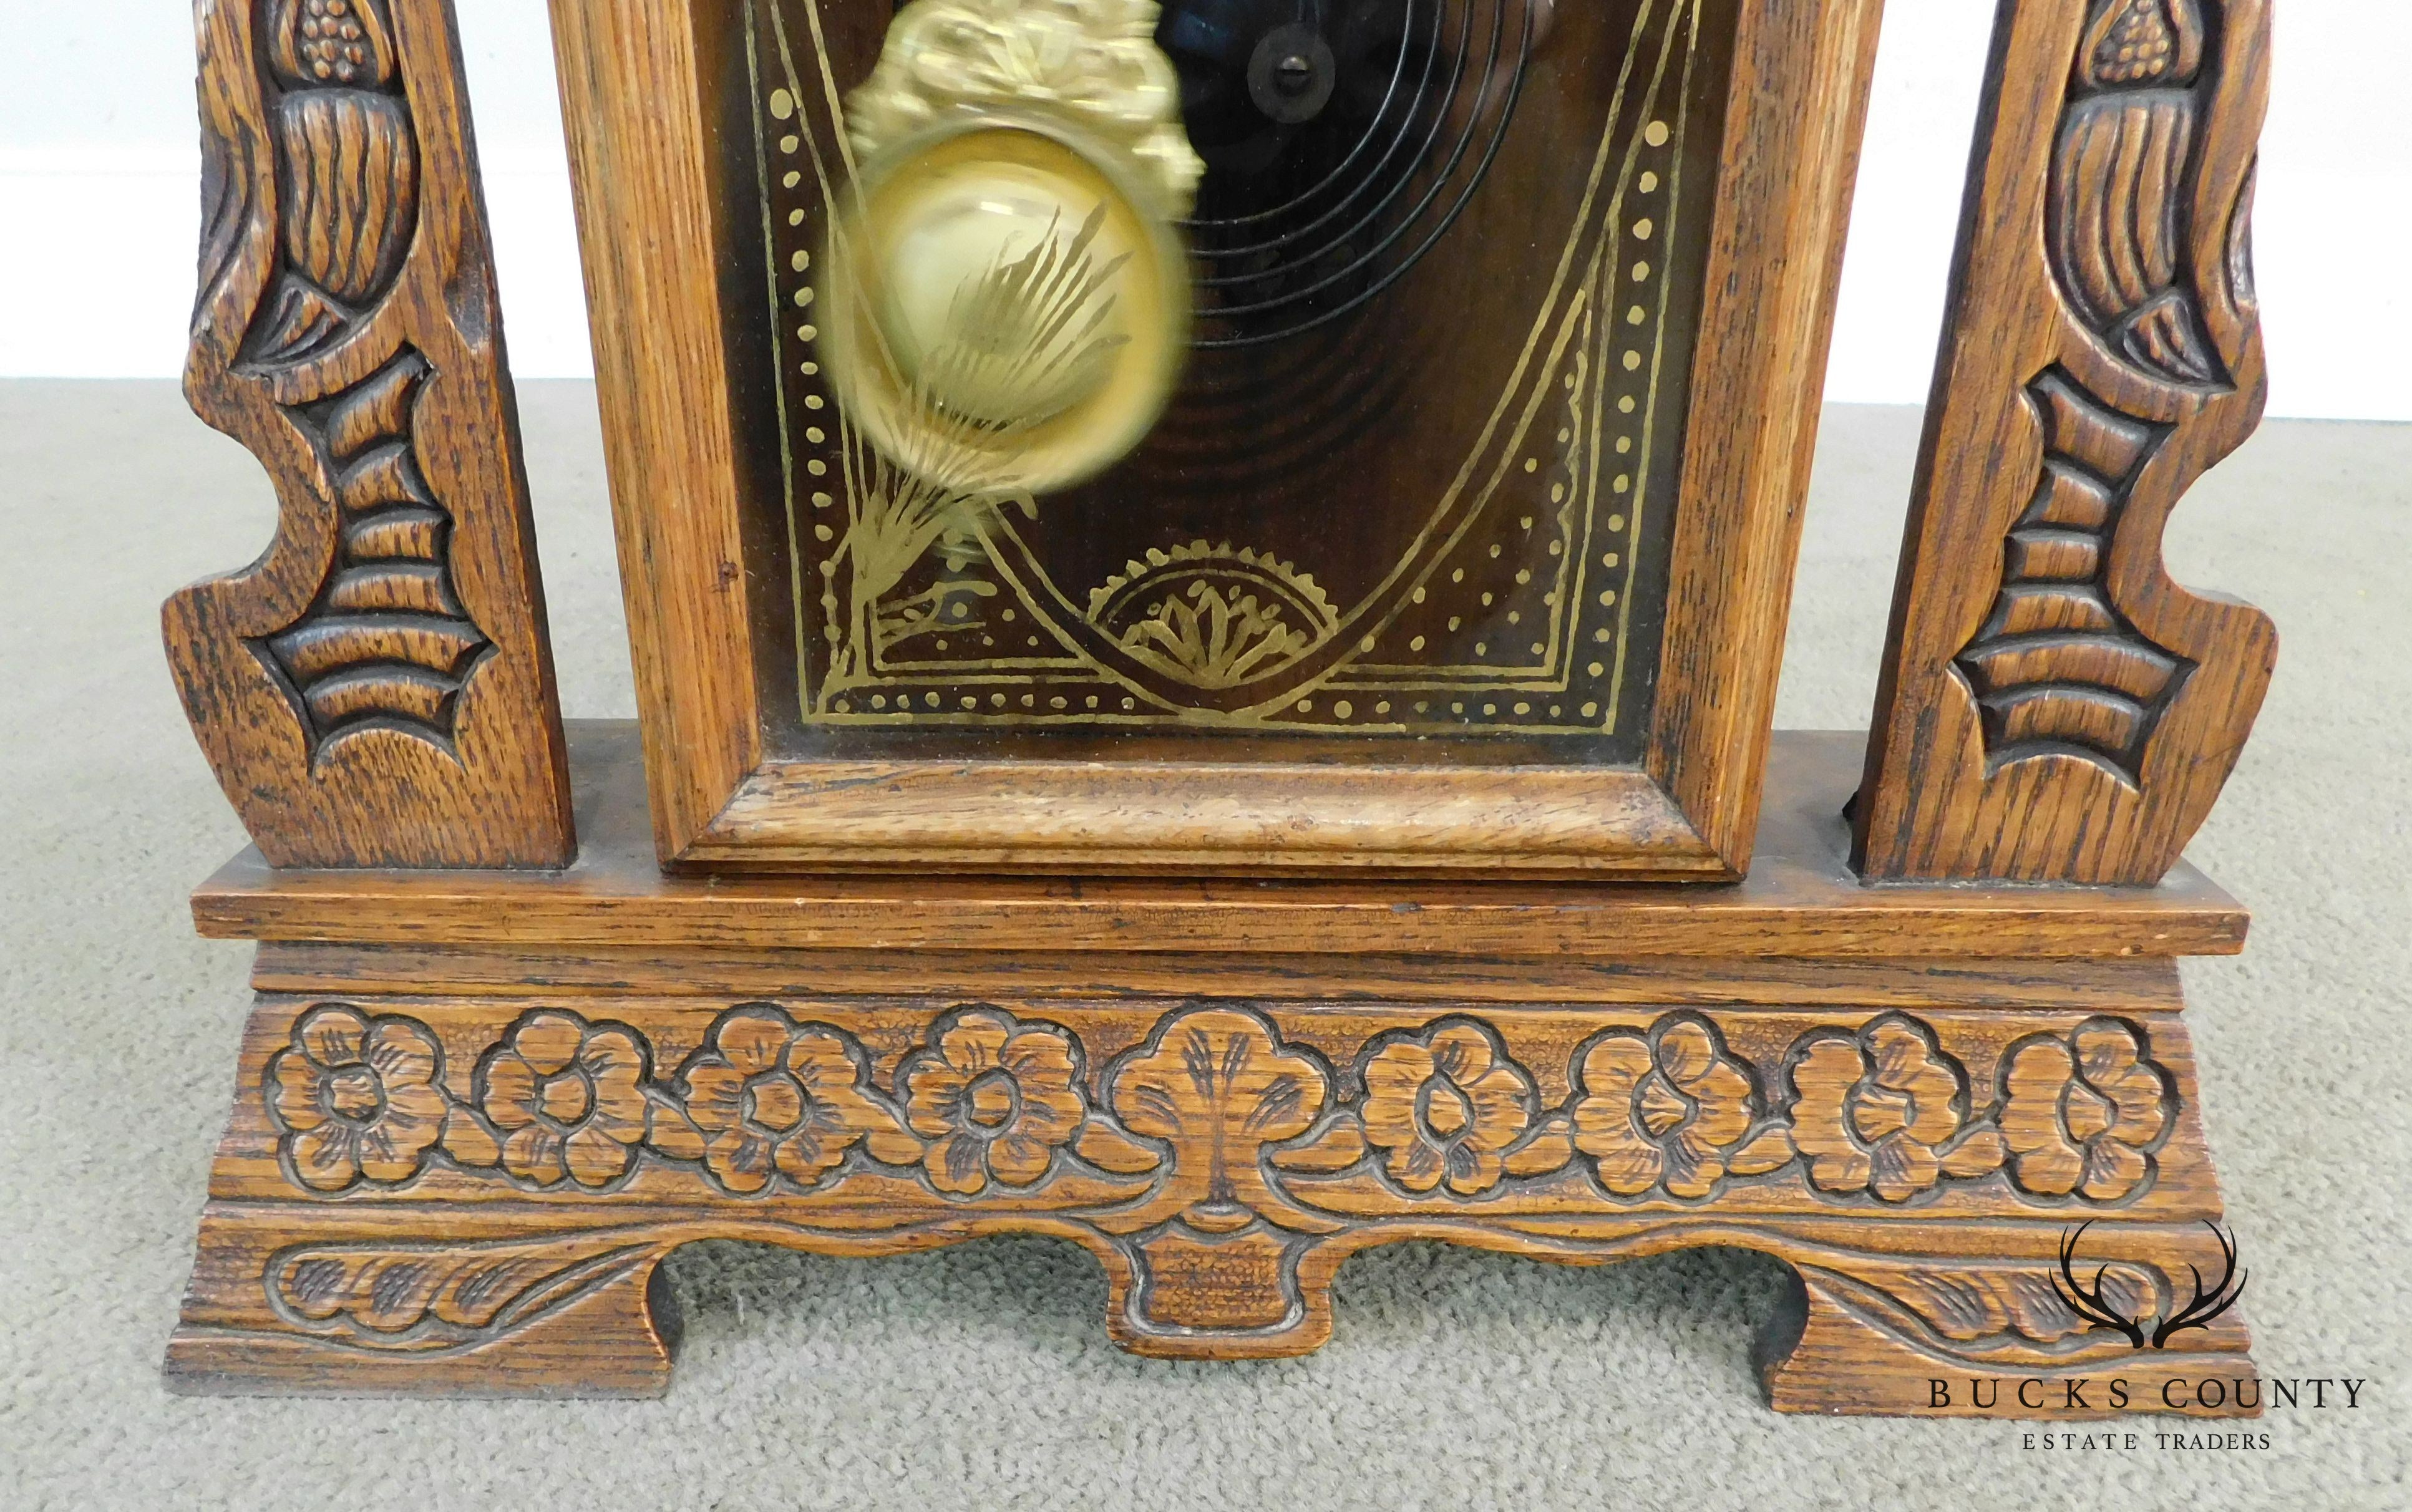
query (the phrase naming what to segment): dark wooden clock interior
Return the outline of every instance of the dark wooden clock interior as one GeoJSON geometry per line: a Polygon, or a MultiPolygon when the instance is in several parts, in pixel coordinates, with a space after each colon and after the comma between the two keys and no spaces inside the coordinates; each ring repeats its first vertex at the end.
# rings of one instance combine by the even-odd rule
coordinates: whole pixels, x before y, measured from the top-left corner
{"type": "Polygon", "coordinates": [[[1517,0],[1187,0],[1165,7],[1156,37],[1181,71],[1184,121],[1208,168],[1184,232],[1198,279],[1193,347],[1174,402],[1137,450],[1099,477],[1021,509],[965,511],[908,562],[867,549],[898,480],[840,413],[818,363],[815,254],[825,233],[821,183],[841,178],[844,154],[829,103],[867,76],[881,39],[876,25],[829,32],[830,78],[811,67],[804,14],[787,0],[752,0],[726,106],[724,184],[757,223],[732,242],[761,256],[760,297],[730,312],[749,462],[749,561],[763,715],[772,744],[796,756],[927,752],[1065,754],[1140,748],[1198,758],[1374,759],[1401,738],[1456,762],[1633,764],[1646,741],[1733,22],[1726,4],[1529,7],[1517,0]]]}

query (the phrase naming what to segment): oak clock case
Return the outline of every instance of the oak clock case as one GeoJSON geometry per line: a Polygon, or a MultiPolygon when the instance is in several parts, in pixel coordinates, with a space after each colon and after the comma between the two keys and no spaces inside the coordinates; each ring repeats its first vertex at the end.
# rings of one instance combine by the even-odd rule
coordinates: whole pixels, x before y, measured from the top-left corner
{"type": "MultiPolygon", "coordinates": [[[[943,735],[950,749],[1113,752],[1113,735],[1143,732],[1199,760],[1234,737],[1302,737],[1325,760],[1407,738],[1450,741],[1459,760],[1636,763],[1648,724],[1691,344],[1732,19],[1683,7],[1586,6],[1537,39],[1523,0],[1360,0],[1302,30],[1320,62],[1316,113],[1279,123],[1243,95],[1262,24],[1250,10],[1174,0],[1154,30],[1176,65],[1204,172],[1180,230],[1197,278],[1195,329],[1175,397],[1132,454],[1084,484],[1039,492],[927,482],[868,444],[827,380],[825,256],[828,193],[846,194],[844,156],[791,1],[750,5],[751,123],[728,178],[764,183],[761,243],[770,265],[747,328],[776,404],[758,444],[772,538],[795,543],[758,578],[781,588],[796,669],[773,737],[788,750],[879,750],[890,732],[943,735]],[[945,516],[922,534],[899,522],[918,508],[945,516]]],[[[829,63],[842,95],[867,74],[864,58],[834,47],[829,63]]]]}
{"type": "MultiPolygon", "coordinates": [[[[2242,948],[2245,912],[2179,856],[2236,759],[2272,668],[2268,618],[2169,580],[2159,535],[2185,488],[2252,432],[2265,390],[2248,236],[2270,22],[2259,0],[2003,0],[1872,732],[1768,735],[1767,717],[1876,18],[1874,0],[1555,9],[1405,4],[1265,9],[993,0],[915,12],[961,35],[1054,40],[869,95],[904,23],[875,0],[558,0],[554,10],[641,720],[560,720],[449,0],[205,0],[199,10],[205,215],[187,391],[277,482],[278,536],[257,563],[170,599],[167,645],[195,732],[256,842],[194,895],[204,934],[257,942],[250,1013],[167,1375],[186,1391],[650,1395],[671,1371],[661,1260],[704,1238],[871,1257],[1013,1231],[1079,1242],[1106,1271],[1110,1337],[1143,1354],[1224,1361],[1310,1352],[1331,1336],[1333,1271],[1365,1246],[1433,1238],[1580,1264],[1722,1243],[1776,1256],[1796,1283],[1757,1352],[1767,1400],[1786,1412],[1978,1412],[1936,1378],[2127,1379],[2132,1406],[2238,1416],[2162,1385],[2252,1373],[2176,961],[2242,948]],[[832,160],[901,226],[974,213],[969,237],[908,252],[975,271],[968,296],[907,287],[878,330],[898,387],[824,337],[849,277],[820,176],[832,160]],[[1327,264],[1248,227],[1280,197],[1346,193],[1365,150],[1405,142],[1390,230],[1327,264]],[[890,477],[938,394],[990,444],[1059,423],[1072,464],[1007,480],[934,465],[904,517],[890,477]],[[979,132],[1038,113],[1005,214],[1049,222],[1052,252],[997,257],[988,211],[894,166],[1002,163],[979,132]],[[1061,292],[1036,342],[971,362],[924,340],[1032,287],[1061,292]],[[1172,387],[1133,309],[1096,319],[1086,291],[1144,279],[1188,325],[1172,387]],[[1369,131],[1409,75],[1466,81],[1405,134],[1369,131]],[[1117,88],[1067,93],[1058,64],[1096,46],[1117,88]]],[[[2020,1417],[2114,1410],[2051,1388],[2020,1417]]]]}
{"type": "MultiPolygon", "coordinates": [[[[1187,872],[1484,870],[1731,877],[1748,851],[1751,754],[1762,746],[1812,389],[1801,376],[1802,342],[1821,345],[1831,298],[1807,287],[1839,246],[1840,163],[1804,157],[1856,117],[1813,118],[1846,66],[1816,40],[1712,0],[1558,7],[1502,0],[1015,7],[974,0],[895,11],[875,0],[709,0],[693,7],[702,176],[680,180],[709,237],[682,251],[642,220],[632,144],[596,138],[583,224],[591,266],[657,285],[707,277],[713,302],[679,304],[682,334],[713,339],[681,374],[648,363],[605,392],[639,435],[711,425],[694,458],[716,477],[633,478],[617,489],[648,728],[663,856],[676,864],[1187,872]],[[1111,46],[1153,57],[1187,166],[1161,185],[1141,154],[1109,152],[1096,203],[1159,200],[1187,265],[1186,293],[1129,273],[1156,256],[1142,236],[1060,199],[1050,236],[1065,289],[1094,274],[1186,315],[1174,388],[1128,449],[1066,470],[1050,439],[1093,406],[1016,432],[969,399],[961,436],[912,441],[891,420],[897,379],[849,389],[850,353],[921,342],[865,305],[844,255],[855,199],[890,217],[904,179],[1006,170],[994,144],[1015,135],[1063,159],[1137,107],[1081,105],[1111,46]],[[917,15],[946,49],[907,111],[888,103],[899,77],[917,15]],[[1742,387],[1763,392],[1764,452],[1699,407],[1742,387]],[[1789,266],[1774,251],[1797,200],[1816,255],[1789,266]],[[851,780],[866,763],[908,772],[894,802],[851,780]],[[1743,46],[1783,87],[1732,95],[1743,46]],[[693,405],[703,382],[726,401],[726,427],[693,405]],[[1052,51],[1021,45],[1014,28],[1068,34],[1052,51]],[[1535,802],[1500,787],[1508,771],[1531,774],[1535,802]]],[[[1061,312],[1129,371],[1079,381],[1118,399],[1147,389],[1158,323],[1105,294],[1061,312]]],[[[609,106],[570,78],[572,130],[609,106]]],[[[978,280],[910,295],[939,311],[978,280]]],[[[878,285],[885,313],[911,278],[878,285]]]]}

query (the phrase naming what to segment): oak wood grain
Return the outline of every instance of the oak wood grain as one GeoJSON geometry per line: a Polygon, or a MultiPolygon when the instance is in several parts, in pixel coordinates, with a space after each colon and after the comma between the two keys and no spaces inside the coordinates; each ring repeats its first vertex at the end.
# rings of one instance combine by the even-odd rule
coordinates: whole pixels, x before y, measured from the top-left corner
{"type": "Polygon", "coordinates": [[[713,0],[558,0],[552,9],[585,278],[607,462],[658,849],[675,857],[713,820],[761,757],[739,535],[736,462],[716,267],[722,216],[714,198],[699,83],[713,0]]]}
{"type": "Polygon", "coordinates": [[[1447,770],[1399,759],[1333,765],[1117,760],[1076,762],[1001,758],[951,761],[769,762],[745,782],[708,831],[681,854],[680,865],[818,871],[1097,872],[1190,875],[1329,873],[1572,874],[1725,879],[1732,874],[1659,784],[1639,771],[1518,765],[1447,770]]]}
{"type": "Polygon", "coordinates": [[[1750,866],[1818,416],[1839,276],[1882,9],[1880,0],[1831,0],[1803,5],[1763,0],[1743,7],[1715,227],[1712,237],[1684,453],[1684,474],[1648,767],[1733,876],[1750,866]]]}
{"type": "Polygon", "coordinates": [[[196,12],[204,157],[202,260],[184,389],[198,415],[250,448],[272,476],[279,501],[276,536],[252,566],[180,591],[162,611],[169,663],[199,743],[264,858],[278,865],[548,868],[566,862],[574,848],[562,737],[524,477],[451,11],[446,1],[204,0],[196,12]]]}
{"type": "Polygon", "coordinates": [[[1376,1243],[1433,1239],[1588,1265],[1706,1243],[1755,1248],[1792,1266],[1801,1287],[1761,1343],[1771,1401],[1787,1412],[1967,1412],[1928,1387],[1975,1375],[2052,1385],[2002,1416],[2099,1416],[2111,1402],[2062,1397],[2063,1380],[2250,1371],[2247,1330],[2232,1311],[2149,1351],[2082,1318],[2053,1286],[2072,1226],[2100,1303],[2143,1324],[2176,1314],[2214,1244],[2220,1197],[2202,1142],[2190,1048],[2175,1013],[1361,1002],[1218,996],[1101,1000],[787,994],[733,1004],[704,991],[449,997],[364,978],[337,997],[265,995],[252,1016],[169,1379],[182,1389],[535,1394],[647,1394],[666,1382],[669,1349],[649,1284],[663,1255],[694,1240],[746,1240],[841,1255],[893,1255],[1010,1231],[1078,1241],[1106,1269],[1110,1337],[1142,1355],[1220,1360],[1304,1354],[1331,1336],[1331,1278],[1346,1255],[1376,1243]]]}
{"type": "Polygon", "coordinates": [[[1211,979],[1221,991],[1243,995],[1399,1003],[1798,1005],[2081,1010],[2123,1013],[2176,1011],[2182,1000],[2175,962],[2165,957],[1919,959],[1415,955],[1126,950],[1074,956],[1044,951],[917,948],[909,951],[814,948],[520,945],[396,945],[270,941],[259,947],[251,976],[257,991],[293,993],[337,993],[360,981],[401,981],[455,995],[685,991],[778,997],[807,991],[1124,998],[1179,994],[1211,979]]]}
{"type": "Polygon", "coordinates": [[[724,0],[555,0],[643,726],[557,725],[446,0],[213,0],[201,12],[211,170],[194,400],[263,454],[287,503],[278,546],[253,570],[170,603],[180,677],[238,804],[292,805],[249,746],[289,727],[336,816],[275,821],[194,898],[202,932],[260,941],[251,1014],[168,1378],[180,1390],[640,1396],[665,1385],[673,1340],[658,1262],[699,1239],[879,1256],[1014,1231],[1072,1240],[1105,1268],[1113,1341],[1159,1358],[1297,1356],[1331,1336],[1333,1271],[1365,1246],[1427,1239],[1586,1265],[1712,1243],[1773,1255],[1798,1284],[1760,1345],[1763,1385],[1780,1411],[2063,1417],[2253,1408],[2161,1396],[2162,1384],[2250,1373],[2249,1331],[2232,1310],[2153,1349],[2084,1316],[2061,1290],[2072,1243],[2123,1330],[2171,1320],[2226,1246],[2175,959],[2241,948],[2244,912],[2175,855],[2249,723],[2267,622],[2184,595],[2158,570],[2159,520],[2190,477],[2251,427],[2261,382],[2241,231],[2263,61],[2259,0],[2008,0],[1879,727],[1858,810],[1867,875],[1850,859],[1858,736],[1766,733],[1874,32],[1875,0],[1740,6],[1655,725],[1644,771],[1433,759],[1186,762],[1142,740],[1089,761],[977,755],[807,764],[769,756],[742,502],[743,397],[731,391],[717,97],[737,9],[724,0]],[[2016,779],[1970,800],[1932,747],[1943,687],[1965,685],[1968,736],[2016,779]],[[489,727],[554,785],[479,788],[499,771],[489,727]],[[2070,763],[2146,795],[2098,812],[2070,763]],[[425,747],[465,772],[373,765],[425,747]],[[2011,1390],[1990,1410],[1957,1383],[1980,1375],[2011,1390]]]}
{"type": "Polygon", "coordinates": [[[240,856],[195,893],[195,919],[213,937],[424,945],[506,944],[1051,951],[1188,951],[1553,958],[1664,956],[2121,958],[2233,953],[2242,948],[2246,913],[2200,873],[2182,866],[2157,887],[2096,890],[2006,887],[1865,888],[1848,866],[1842,815],[1858,751],[1855,736],[1786,734],[1775,742],[1753,874],[1728,886],[1428,882],[666,875],[653,855],[633,727],[584,721],[571,725],[583,851],[574,868],[543,880],[492,873],[280,872],[240,856]]]}
{"type": "Polygon", "coordinates": [[[2187,486],[2253,433],[2264,404],[2266,375],[2250,270],[2249,226],[2257,139],[2267,94],[2269,11],[2264,0],[2003,0],[1913,501],[1858,815],[1858,851],[1868,877],[2138,884],[2164,876],[2217,797],[2258,712],[2275,658],[2274,626],[2258,609],[2174,583],[2160,557],[2164,523],[2187,486]]]}

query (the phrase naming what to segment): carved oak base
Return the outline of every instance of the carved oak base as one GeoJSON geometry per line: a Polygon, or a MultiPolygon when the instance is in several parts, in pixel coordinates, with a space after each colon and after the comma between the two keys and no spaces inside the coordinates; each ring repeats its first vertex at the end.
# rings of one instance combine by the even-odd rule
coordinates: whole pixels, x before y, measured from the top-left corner
{"type": "Polygon", "coordinates": [[[1802,1290],[1763,1347],[1768,1394],[1785,1411],[2066,1415],[2195,1406],[2192,1381],[2250,1373],[2239,1313],[2152,1338],[2221,1275],[2220,1197],[2205,1148],[2174,957],[2236,949],[2243,911],[2186,867],[2155,888],[1865,888],[1847,869],[1842,812],[1859,746],[1852,737],[1779,735],[1751,876],[1730,887],[671,875],[654,861],[631,731],[573,726],[582,856],[561,874],[282,872],[239,858],[195,896],[203,932],[261,941],[252,1012],[169,1377],[187,1390],[650,1393],[665,1385],[670,1328],[650,1285],[663,1255],[688,1240],[738,1238],[849,1256],[894,1254],[1005,1231],[1070,1238],[1105,1266],[1115,1342],[1143,1355],[1230,1360],[1311,1352],[1332,1334],[1329,1284],[1347,1255],[1389,1240],[1434,1239],[1581,1264],[1713,1243],[1761,1250],[1792,1266],[1802,1290]]]}
{"type": "MultiPolygon", "coordinates": [[[[2218,1199],[2195,1107],[2193,1067],[2169,971],[2096,979],[2079,968],[1925,967],[1927,1004],[1896,975],[1840,962],[1801,976],[1797,1003],[1699,1003],[1737,989],[1737,963],[1688,962],[1652,970],[1643,1003],[1457,1003],[1007,994],[962,1001],[793,992],[264,993],[252,1018],[169,1378],[186,1390],[631,1395],[664,1389],[675,1328],[654,1280],[667,1253],[696,1239],[743,1239],[847,1256],[896,1254],[1004,1231],[1074,1239],[1107,1269],[1114,1341],[1147,1356],[1222,1359],[1302,1355],[1331,1337],[1330,1281],[1348,1254],[1390,1240],[1436,1239],[1581,1264],[1713,1243],[1760,1250],[1791,1265],[1800,1286],[1760,1344],[1766,1392],[1780,1411],[2069,1417],[2196,1406],[2190,1381],[2250,1375],[2245,1328],[2232,1310],[2153,1349],[2081,1316],[2068,1293],[2150,1333],[2219,1271],[2218,1199]],[[1978,1002],[2014,990],[2055,1007],[1978,1002]]],[[[263,980],[358,968],[289,948],[263,955],[263,980]]],[[[781,976],[775,965],[654,962],[663,977],[781,976]]]]}

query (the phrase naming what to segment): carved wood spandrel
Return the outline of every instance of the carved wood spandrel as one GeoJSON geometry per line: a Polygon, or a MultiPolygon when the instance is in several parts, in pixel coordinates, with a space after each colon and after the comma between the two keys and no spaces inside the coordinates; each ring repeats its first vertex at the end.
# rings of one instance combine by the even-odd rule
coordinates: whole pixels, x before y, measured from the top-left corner
{"type": "Polygon", "coordinates": [[[276,536],[257,563],[174,595],[163,611],[169,660],[198,738],[263,855],[276,866],[557,867],[572,855],[565,759],[516,427],[449,7],[443,0],[203,0],[198,10],[204,171],[201,264],[184,388],[198,415],[249,447],[268,469],[281,501],[276,536]]]}
{"type": "Polygon", "coordinates": [[[2160,559],[2168,514],[2196,477],[2243,442],[2258,423],[2267,388],[2248,249],[2256,141],[2267,95],[2268,6],[2261,0],[2004,0],[1934,396],[1931,404],[1864,781],[1854,815],[1859,864],[1869,878],[2151,884],[2166,873],[2216,798],[2256,716],[2276,654],[2274,627],[2258,609],[2175,584],[2160,559]]]}
{"type": "MultiPolygon", "coordinates": [[[[1304,1353],[1329,1337],[1331,1274],[1356,1249],[1402,1239],[1439,1239],[1584,1264],[1717,1242],[1783,1257],[1802,1280],[1806,1348],[1776,1349],[1768,1380],[1780,1406],[1907,1411],[1898,1384],[1946,1370],[2038,1374],[2100,1367],[2136,1351],[2094,1327],[2052,1284],[2064,1233],[2087,1220],[2097,1297],[2140,1317],[2173,1315],[2218,1196],[2201,1149],[2186,1038],[2172,1013],[1331,1004],[846,999],[737,1002],[612,996],[599,1000],[265,998],[255,1015],[172,1373],[184,1384],[458,1390],[488,1360],[482,1389],[657,1387],[668,1361],[643,1298],[659,1257],[695,1238],[744,1238],[833,1254],[880,1255],[1012,1230],[1074,1239],[1107,1267],[1112,1337],[1141,1354],[1217,1358],[1304,1353]],[[577,1329],[610,1342],[593,1358],[552,1358],[577,1329]],[[1847,1339],[1854,1364],[1839,1375],[1820,1352],[1847,1339]]],[[[2185,1338],[2193,1364],[2242,1356],[2246,1335],[2231,1315],[2185,1338]]]]}

